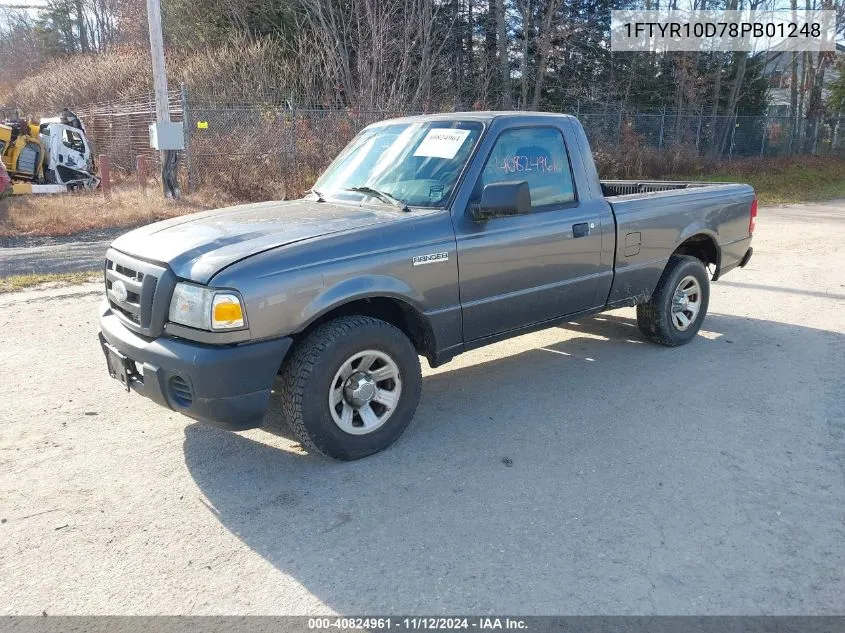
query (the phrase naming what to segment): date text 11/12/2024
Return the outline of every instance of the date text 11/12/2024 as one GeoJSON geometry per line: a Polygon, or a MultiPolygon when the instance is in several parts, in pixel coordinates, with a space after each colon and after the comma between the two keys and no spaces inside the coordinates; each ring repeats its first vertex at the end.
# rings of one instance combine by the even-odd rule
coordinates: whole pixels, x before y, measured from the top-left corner
{"type": "Polygon", "coordinates": [[[319,617],[308,619],[308,629],[313,631],[324,630],[388,630],[392,629],[417,630],[524,630],[528,627],[525,620],[517,618],[501,617],[342,617],[319,617]]]}

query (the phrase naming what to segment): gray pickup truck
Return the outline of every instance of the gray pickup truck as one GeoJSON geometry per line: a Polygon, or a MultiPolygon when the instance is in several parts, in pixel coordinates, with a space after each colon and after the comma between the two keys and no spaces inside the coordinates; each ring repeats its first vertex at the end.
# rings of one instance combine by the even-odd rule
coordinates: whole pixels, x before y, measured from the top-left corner
{"type": "Polygon", "coordinates": [[[472,112],[403,118],[370,125],[352,140],[303,199],[245,205],[175,218],[136,229],[115,240],[104,261],[106,296],[100,312],[100,340],[111,377],[159,404],[196,419],[236,431],[261,425],[273,389],[281,401],[281,418],[307,448],[337,459],[354,460],[384,449],[397,439],[413,418],[421,393],[420,354],[434,367],[467,350],[568,320],[623,306],[637,306],[638,325],[647,339],[671,347],[689,342],[699,330],[708,308],[709,282],[749,262],[757,205],[754,190],[748,185],[683,182],[600,181],[583,128],[573,116],[538,113],[472,112]]]}

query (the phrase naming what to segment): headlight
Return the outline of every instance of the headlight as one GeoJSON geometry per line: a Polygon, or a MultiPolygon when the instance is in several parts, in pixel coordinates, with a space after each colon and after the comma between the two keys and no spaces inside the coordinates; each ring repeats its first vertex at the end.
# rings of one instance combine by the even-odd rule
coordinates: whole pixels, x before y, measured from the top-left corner
{"type": "Polygon", "coordinates": [[[223,330],[244,327],[244,311],[239,297],[231,292],[219,291],[188,283],[178,283],[174,290],[169,310],[169,321],[198,329],[211,330],[223,330]]]}

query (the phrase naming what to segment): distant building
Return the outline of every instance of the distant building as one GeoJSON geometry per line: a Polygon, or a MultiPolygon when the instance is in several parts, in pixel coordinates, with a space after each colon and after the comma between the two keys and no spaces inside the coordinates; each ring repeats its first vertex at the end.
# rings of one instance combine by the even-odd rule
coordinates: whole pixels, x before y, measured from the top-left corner
{"type": "MultiPolygon", "coordinates": [[[[761,54],[767,55],[764,74],[768,79],[769,88],[768,93],[768,115],[773,116],[789,116],[791,103],[792,55],[790,51],[769,51],[761,54]]],[[[836,61],[826,67],[824,76],[823,99],[827,98],[829,91],[827,87],[838,78],[839,74],[836,61]]],[[[803,74],[804,54],[797,54],[797,71],[799,82],[803,74]]],[[[845,45],[837,43],[835,55],[837,61],[845,56],[845,45]]]]}

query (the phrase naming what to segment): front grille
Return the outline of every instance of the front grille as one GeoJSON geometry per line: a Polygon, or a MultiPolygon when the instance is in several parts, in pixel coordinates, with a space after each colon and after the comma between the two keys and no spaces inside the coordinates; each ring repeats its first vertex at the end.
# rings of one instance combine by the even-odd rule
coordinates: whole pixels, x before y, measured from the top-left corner
{"type": "Polygon", "coordinates": [[[140,282],[144,279],[144,275],[142,272],[133,270],[128,267],[119,264],[113,263],[114,270],[125,277],[132,278],[140,282]]]}
{"type": "Polygon", "coordinates": [[[125,309],[113,301],[110,301],[113,309],[123,315],[127,319],[131,321],[139,326],[141,325],[140,317],[139,313],[135,312],[125,309]]]}
{"type": "Polygon", "coordinates": [[[161,334],[175,281],[174,275],[166,268],[133,258],[113,249],[108,250],[105,265],[105,284],[108,301],[114,312],[127,327],[141,334],[154,337],[161,334]],[[115,292],[114,287],[118,281],[126,288],[125,298],[122,292],[115,292]]]}
{"type": "Polygon", "coordinates": [[[177,375],[170,378],[169,383],[169,388],[171,397],[179,406],[186,407],[190,407],[192,403],[192,393],[190,387],[183,377],[177,375]]]}

